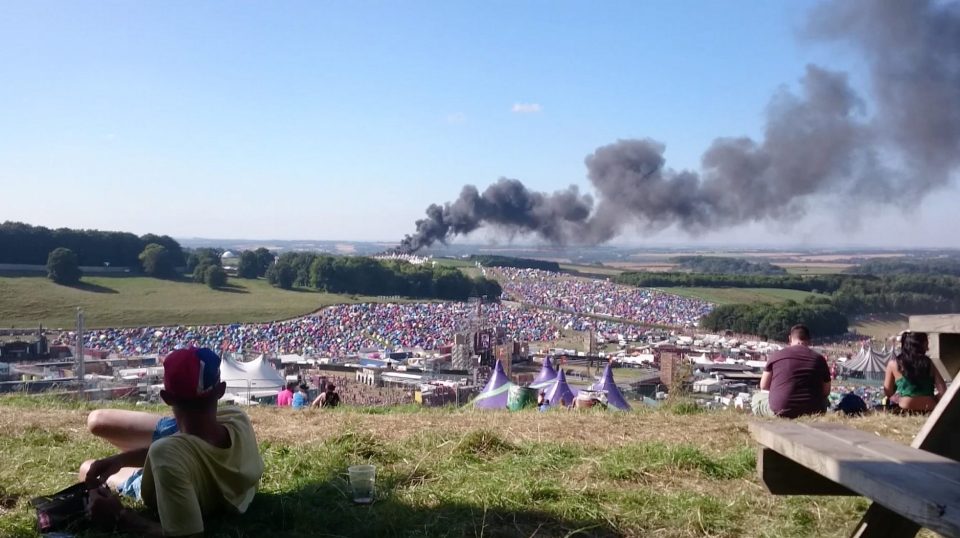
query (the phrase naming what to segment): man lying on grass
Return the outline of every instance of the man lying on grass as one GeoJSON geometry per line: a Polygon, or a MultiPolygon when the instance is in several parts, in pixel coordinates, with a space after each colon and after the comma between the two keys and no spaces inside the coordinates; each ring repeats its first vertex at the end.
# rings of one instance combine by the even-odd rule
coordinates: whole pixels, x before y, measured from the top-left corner
{"type": "Polygon", "coordinates": [[[99,460],[85,462],[80,469],[80,479],[90,486],[88,514],[93,522],[105,528],[138,533],[145,536],[192,536],[204,533],[204,517],[214,513],[244,513],[252,500],[263,471],[263,465],[253,429],[245,413],[234,407],[218,408],[217,402],[225,392],[226,384],[220,381],[220,359],[215,352],[205,348],[175,350],[164,359],[164,388],[159,395],[172,408],[175,419],[131,411],[105,410],[92,412],[87,422],[93,433],[104,438],[122,450],[119,454],[99,460]],[[114,492],[141,501],[159,514],[159,523],[124,508],[114,492]]]}

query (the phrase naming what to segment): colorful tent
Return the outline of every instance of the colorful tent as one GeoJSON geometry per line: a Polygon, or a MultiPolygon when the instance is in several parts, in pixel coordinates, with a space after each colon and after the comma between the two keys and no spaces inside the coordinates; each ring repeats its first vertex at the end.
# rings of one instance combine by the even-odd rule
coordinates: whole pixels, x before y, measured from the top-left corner
{"type": "Polygon", "coordinates": [[[550,407],[560,406],[561,402],[565,402],[567,406],[573,405],[575,396],[574,392],[567,383],[564,371],[560,370],[553,382],[546,390],[545,397],[550,403],[550,407]]]}
{"type": "Polygon", "coordinates": [[[612,371],[612,364],[608,364],[604,372],[603,376],[600,381],[594,384],[590,389],[605,391],[607,400],[609,405],[621,410],[630,410],[631,408],[614,382],[612,371]]]}
{"type": "Polygon", "coordinates": [[[499,360],[498,360],[495,366],[493,374],[482,391],[472,402],[475,408],[486,409],[507,409],[508,391],[513,384],[505,373],[499,360]]]}
{"type": "Polygon", "coordinates": [[[540,389],[545,389],[551,385],[557,377],[557,371],[553,368],[551,358],[545,356],[541,370],[530,386],[531,388],[540,389]]]}

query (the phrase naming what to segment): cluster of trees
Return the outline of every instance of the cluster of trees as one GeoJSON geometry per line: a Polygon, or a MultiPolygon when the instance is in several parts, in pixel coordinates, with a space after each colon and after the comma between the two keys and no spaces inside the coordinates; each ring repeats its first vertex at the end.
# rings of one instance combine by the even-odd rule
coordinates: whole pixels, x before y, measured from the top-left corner
{"type": "Polygon", "coordinates": [[[253,251],[246,250],[241,253],[238,264],[237,270],[239,278],[252,279],[266,276],[267,271],[274,262],[276,258],[274,254],[265,248],[261,247],[253,251]]]}
{"type": "Polygon", "coordinates": [[[643,287],[698,287],[779,288],[815,292],[830,296],[828,300],[838,311],[848,315],[887,313],[918,314],[930,314],[960,311],[960,277],[949,275],[914,274],[872,275],[827,275],[804,277],[793,275],[774,276],[752,275],[712,275],[677,273],[656,273],[628,272],[617,276],[614,280],[619,283],[643,287]]]}
{"type": "Polygon", "coordinates": [[[810,297],[803,304],[792,301],[774,305],[764,303],[723,305],[717,308],[700,320],[701,327],[710,331],[719,331],[730,330],[745,334],[754,334],[765,339],[787,341],[791,326],[801,323],[807,325],[815,337],[832,336],[846,333],[848,329],[848,318],[826,299],[810,297]]]}
{"type": "Polygon", "coordinates": [[[876,275],[897,275],[901,274],[924,275],[943,275],[960,276],[960,257],[952,256],[948,257],[923,258],[909,257],[881,258],[870,259],[848,270],[848,273],[876,275]]]}
{"type": "MultiPolygon", "coordinates": [[[[92,230],[54,229],[8,221],[0,224],[0,263],[40,265],[46,263],[48,278],[60,284],[69,285],[77,284],[83,275],[80,266],[99,266],[107,264],[116,267],[129,267],[151,277],[163,279],[179,279],[184,265],[195,282],[205,283],[213,289],[226,285],[228,276],[221,263],[222,249],[199,248],[186,253],[177,241],[167,236],[148,234],[139,237],[131,233],[92,230]]],[[[251,251],[244,251],[239,259],[238,276],[252,279],[264,276],[276,257],[264,247],[251,251]]]]}
{"type": "Polygon", "coordinates": [[[266,278],[272,285],[286,289],[294,287],[309,287],[326,292],[369,295],[381,295],[454,300],[464,300],[472,296],[486,296],[493,300],[498,300],[503,291],[497,281],[481,277],[471,278],[454,268],[440,266],[432,267],[411,264],[400,260],[379,261],[368,257],[340,257],[311,253],[285,253],[266,271],[266,278]]]}
{"type": "Polygon", "coordinates": [[[788,274],[784,268],[765,262],[755,262],[741,258],[727,257],[699,256],[682,256],[671,258],[672,262],[678,264],[680,268],[696,273],[711,274],[756,275],[783,275],[788,274]]]}
{"type": "MultiPolygon", "coordinates": [[[[218,288],[224,286],[227,282],[227,273],[222,264],[223,249],[203,247],[192,250],[187,256],[186,267],[195,282],[205,283],[212,288],[218,288]]],[[[238,259],[237,276],[246,279],[254,279],[265,276],[269,268],[275,259],[275,255],[264,247],[253,250],[244,250],[238,259]]]]}
{"type": "Polygon", "coordinates": [[[501,267],[520,268],[537,269],[546,271],[559,272],[560,268],[559,263],[550,261],[522,258],[493,255],[472,255],[469,260],[477,262],[486,267],[501,267]]]}
{"type": "Polygon", "coordinates": [[[47,261],[47,270],[48,278],[61,285],[73,285],[78,284],[82,276],[82,272],[79,267],[78,259],[75,253],[69,249],[60,247],[50,252],[47,261]]]}
{"type": "Polygon", "coordinates": [[[625,272],[612,279],[618,283],[642,287],[723,287],[746,288],[777,288],[826,293],[830,293],[839,289],[844,280],[857,277],[846,275],[825,275],[805,277],[797,275],[754,275],[708,274],[666,272],[660,273],[646,272],[625,272]]]}
{"type": "Polygon", "coordinates": [[[182,249],[177,241],[166,235],[147,234],[139,237],[132,233],[94,230],[81,230],[64,228],[54,229],[8,221],[0,224],[0,263],[40,265],[44,264],[52,252],[58,248],[65,248],[70,250],[76,255],[79,266],[102,266],[107,263],[116,267],[130,267],[135,268],[140,266],[140,255],[149,244],[157,244],[166,248],[175,261],[175,266],[181,266],[184,258],[182,249]]]}
{"type": "Polygon", "coordinates": [[[913,275],[901,274],[891,276],[850,278],[843,280],[841,285],[830,297],[833,304],[844,312],[851,315],[877,313],[930,314],[955,312],[960,311],[960,277],[945,275],[938,276],[921,274],[913,275]]]}
{"type": "Polygon", "coordinates": [[[187,270],[194,282],[207,284],[210,288],[215,289],[225,286],[227,284],[228,278],[226,271],[222,266],[221,258],[222,252],[220,249],[210,248],[205,247],[192,250],[187,257],[187,270]]]}

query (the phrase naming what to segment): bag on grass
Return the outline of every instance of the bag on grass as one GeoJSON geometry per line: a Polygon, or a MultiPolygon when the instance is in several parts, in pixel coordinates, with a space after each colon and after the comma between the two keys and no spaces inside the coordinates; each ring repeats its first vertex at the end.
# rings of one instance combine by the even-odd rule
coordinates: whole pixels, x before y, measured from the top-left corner
{"type": "Polygon", "coordinates": [[[31,500],[31,504],[36,508],[38,530],[42,533],[71,529],[75,529],[86,521],[85,516],[88,487],[83,483],[78,483],[51,495],[38,497],[31,500]]]}

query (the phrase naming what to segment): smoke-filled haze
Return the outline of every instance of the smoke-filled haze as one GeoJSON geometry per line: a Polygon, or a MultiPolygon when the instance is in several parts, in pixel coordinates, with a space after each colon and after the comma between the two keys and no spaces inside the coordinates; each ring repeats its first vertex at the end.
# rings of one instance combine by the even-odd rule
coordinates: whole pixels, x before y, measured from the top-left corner
{"type": "Polygon", "coordinates": [[[811,13],[802,36],[848,48],[869,67],[870,84],[868,88],[852,88],[847,74],[811,64],[799,76],[799,91],[779,90],[766,105],[766,122],[762,138],[719,137],[703,152],[699,170],[673,170],[664,159],[665,142],[655,138],[618,140],[597,149],[583,160],[593,193],[582,193],[574,186],[548,193],[530,191],[519,179],[501,178],[482,190],[467,184],[455,201],[428,206],[426,217],[416,222],[416,231],[403,240],[399,250],[414,251],[487,226],[508,236],[530,235],[555,244],[595,244],[613,239],[627,227],[637,226],[648,235],[673,225],[693,235],[755,221],[786,222],[803,216],[810,205],[820,200],[841,200],[853,210],[862,204],[887,204],[910,208],[951,181],[960,162],[960,6],[956,2],[841,0],[824,3],[811,13]]]}

